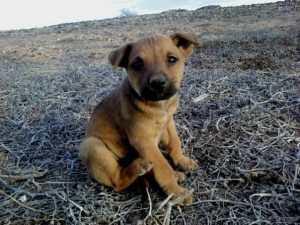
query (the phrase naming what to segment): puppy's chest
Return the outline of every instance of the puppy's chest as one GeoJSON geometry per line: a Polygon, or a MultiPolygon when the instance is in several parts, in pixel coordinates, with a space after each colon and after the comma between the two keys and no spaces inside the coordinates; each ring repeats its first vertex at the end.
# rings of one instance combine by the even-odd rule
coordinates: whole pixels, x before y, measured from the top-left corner
{"type": "Polygon", "coordinates": [[[169,117],[170,116],[166,113],[164,114],[163,114],[154,118],[153,121],[153,128],[157,130],[158,132],[161,128],[162,130],[166,125],[168,121],[169,117]]]}
{"type": "Polygon", "coordinates": [[[161,129],[165,128],[168,122],[175,112],[177,107],[176,103],[171,105],[166,106],[168,107],[163,108],[159,111],[156,113],[158,114],[153,117],[153,124],[158,130],[161,129]]]}

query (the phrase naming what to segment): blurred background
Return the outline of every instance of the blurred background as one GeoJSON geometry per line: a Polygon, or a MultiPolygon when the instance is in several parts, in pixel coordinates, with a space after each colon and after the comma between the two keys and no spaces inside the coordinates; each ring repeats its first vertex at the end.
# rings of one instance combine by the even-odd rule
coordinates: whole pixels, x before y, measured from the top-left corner
{"type": "Polygon", "coordinates": [[[64,23],[75,22],[87,20],[94,20],[121,16],[142,15],[140,14],[156,13],[172,9],[194,9],[209,5],[232,6],[252,4],[261,3],[274,2],[276,1],[264,0],[163,0],[153,0],[149,1],[145,0],[114,0],[110,1],[94,0],[79,0],[75,1],[71,0],[28,0],[24,1],[14,0],[5,0],[1,2],[0,15],[0,30],[4,30],[19,29],[39,27],[64,23]]]}

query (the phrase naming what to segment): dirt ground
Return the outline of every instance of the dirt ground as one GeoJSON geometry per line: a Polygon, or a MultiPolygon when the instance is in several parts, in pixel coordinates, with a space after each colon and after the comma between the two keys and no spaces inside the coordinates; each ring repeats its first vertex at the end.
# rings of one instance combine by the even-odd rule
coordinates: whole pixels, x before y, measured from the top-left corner
{"type": "Polygon", "coordinates": [[[286,1],[267,4],[224,8],[217,6],[205,7],[193,11],[175,10],[157,14],[66,24],[36,29],[0,32],[0,224],[22,225],[41,224],[61,225],[132,224],[185,224],[189,225],[220,224],[260,225],[271,224],[300,224],[300,64],[299,1],[286,1]],[[203,45],[197,49],[187,64],[185,76],[182,86],[180,107],[176,116],[177,126],[186,153],[200,162],[200,169],[189,174],[183,186],[194,189],[194,203],[186,207],[176,207],[166,200],[167,196],[154,184],[147,191],[142,187],[137,185],[120,194],[98,184],[90,178],[78,158],[78,146],[83,137],[87,121],[94,106],[116,86],[120,84],[125,75],[124,71],[112,68],[107,62],[107,56],[110,51],[124,43],[155,33],[169,34],[175,31],[194,31],[203,45]]]}

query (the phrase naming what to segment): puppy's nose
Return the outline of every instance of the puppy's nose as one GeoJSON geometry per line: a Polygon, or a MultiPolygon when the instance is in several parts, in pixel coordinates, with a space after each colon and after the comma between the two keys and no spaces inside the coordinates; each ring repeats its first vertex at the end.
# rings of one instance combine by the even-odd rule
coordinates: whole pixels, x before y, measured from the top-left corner
{"type": "Polygon", "coordinates": [[[152,90],[161,92],[162,91],[167,87],[168,81],[166,77],[162,75],[157,75],[159,76],[154,76],[150,78],[149,83],[150,87],[152,90]]]}

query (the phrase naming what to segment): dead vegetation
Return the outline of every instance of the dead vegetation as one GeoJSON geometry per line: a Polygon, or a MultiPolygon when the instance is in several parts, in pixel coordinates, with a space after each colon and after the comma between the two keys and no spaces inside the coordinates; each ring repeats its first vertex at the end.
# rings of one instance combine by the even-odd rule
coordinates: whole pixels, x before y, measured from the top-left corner
{"type": "Polygon", "coordinates": [[[215,7],[190,12],[178,11],[148,16],[151,24],[145,25],[147,20],[134,17],[98,22],[103,26],[100,44],[101,51],[96,49],[96,44],[92,41],[98,29],[96,22],[60,26],[38,30],[0,33],[0,44],[6,50],[0,54],[0,215],[0,224],[61,224],[150,224],[185,224],[189,225],[208,224],[300,224],[300,98],[299,55],[297,36],[298,30],[293,21],[299,17],[292,1],[286,1],[286,7],[281,3],[268,4],[264,6],[256,6],[255,11],[260,18],[250,10],[245,20],[242,15],[248,8],[231,8],[227,10],[215,7]],[[174,23],[184,21],[192,14],[191,25],[203,42],[203,48],[197,50],[187,65],[187,69],[182,91],[181,106],[176,116],[177,126],[187,154],[199,160],[201,169],[188,175],[185,186],[194,190],[195,203],[184,208],[173,205],[157,186],[153,185],[146,189],[138,184],[120,195],[90,179],[85,168],[81,166],[78,157],[78,146],[84,134],[84,129],[91,110],[112,88],[119,84],[124,75],[124,71],[114,70],[108,65],[100,63],[97,59],[105,57],[105,52],[137,36],[147,35],[146,30],[162,31],[174,18],[174,23]],[[239,30],[222,33],[203,32],[196,25],[205,20],[213,27],[214,21],[208,17],[232,24],[240,20],[239,30]],[[268,18],[273,16],[278,24],[270,29],[249,31],[246,21],[268,18]],[[76,37],[79,31],[86,35],[80,42],[60,41],[52,37],[46,40],[46,32],[76,37]],[[36,48],[39,54],[32,56],[25,55],[17,48],[24,42],[31,48],[37,41],[42,48],[36,48]],[[59,42],[59,46],[52,46],[54,40],[59,42]],[[153,25],[153,21],[164,21],[160,24],[153,25]],[[128,33],[134,33],[134,37],[127,37],[128,33]],[[120,29],[120,20],[124,23],[120,29]],[[110,40],[114,34],[116,40],[110,40]],[[46,58],[37,58],[46,54],[46,58]],[[283,8],[289,12],[278,10],[283,8]]]}

